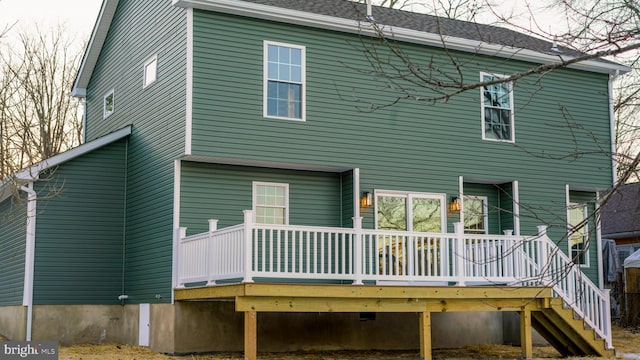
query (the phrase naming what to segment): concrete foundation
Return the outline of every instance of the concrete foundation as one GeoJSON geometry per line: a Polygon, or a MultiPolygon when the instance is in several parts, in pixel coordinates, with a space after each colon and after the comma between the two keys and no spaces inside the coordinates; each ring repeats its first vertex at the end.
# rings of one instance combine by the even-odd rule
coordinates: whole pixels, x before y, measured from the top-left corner
{"type": "Polygon", "coordinates": [[[118,305],[35,305],[33,310],[32,340],[59,341],[61,345],[67,345],[83,343],[97,344],[104,343],[133,343],[124,336],[131,331],[125,331],[125,324],[129,322],[125,318],[125,307],[118,305]]]}
{"type": "Polygon", "coordinates": [[[8,340],[17,341],[24,341],[26,338],[27,308],[26,306],[0,306],[0,335],[8,340]]]}
{"type": "MultiPolygon", "coordinates": [[[[257,328],[258,352],[325,350],[415,350],[419,348],[419,326],[418,315],[414,313],[378,313],[366,320],[358,313],[258,313],[257,328]]],[[[227,351],[243,351],[243,314],[235,311],[235,304],[231,301],[192,301],[173,304],[150,304],[149,347],[156,352],[175,354],[227,351]]],[[[35,305],[33,311],[32,340],[58,341],[63,345],[86,343],[116,343],[137,345],[139,332],[139,305],[35,305]]],[[[490,312],[482,313],[448,313],[432,313],[432,338],[433,348],[455,348],[482,343],[519,344],[519,318],[517,313],[490,312]]],[[[24,340],[26,331],[26,307],[20,306],[0,307],[0,334],[11,340],[24,340]]],[[[545,343],[539,335],[535,343],[545,343]]]]}

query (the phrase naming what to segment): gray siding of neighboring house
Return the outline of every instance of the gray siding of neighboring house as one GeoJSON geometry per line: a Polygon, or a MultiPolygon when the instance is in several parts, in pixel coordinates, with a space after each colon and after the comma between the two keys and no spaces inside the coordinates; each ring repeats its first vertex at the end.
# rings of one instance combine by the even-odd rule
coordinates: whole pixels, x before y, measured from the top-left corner
{"type": "Polygon", "coordinates": [[[93,139],[129,124],[133,125],[129,145],[127,194],[126,235],[126,265],[125,288],[131,303],[168,302],[171,298],[171,286],[173,227],[174,160],[184,153],[186,112],[186,10],[171,5],[170,1],[120,0],[104,45],[87,90],[88,113],[87,118],[87,129],[88,139],[93,139]],[[157,82],[143,89],[143,66],[146,60],[156,55],[158,63],[157,82]],[[103,96],[113,89],[115,97],[115,112],[103,120],[103,96]]]}
{"type": "Polygon", "coordinates": [[[124,210],[126,182],[126,159],[127,139],[122,139],[62,164],[41,175],[36,187],[38,198],[34,279],[34,304],[117,304],[121,302],[116,298],[122,293],[124,210]]]}
{"type": "Polygon", "coordinates": [[[21,196],[11,197],[0,203],[0,269],[0,306],[20,305],[22,304],[25,263],[27,215],[26,211],[27,203],[26,195],[20,194],[21,196]]]}
{"type": "MultiPolygon", "coordinates": [[[[514,87],[515,144],[481,140],[481,90],[468,91],[443,103],[407,101],[373,112],[359,111],[358,107],[369,101],[384,104],[394,99],[380,82],[351,68],[366,70],[369,66],[359,50],[359,38],[354,35],[202,11],[194,11],[194,60],[193,153],[197,155],[360,168],[361,187],[365,192],[375,189],[443,193],[448,196],[457,194],[459,176],[487,183],[507,184],[519,180],[521,234],[535,234],[537,225],[550,224],[549,236],[560,240],[566,233],[566,227],[557,226],[567,219],[564,201],[565,184],[575,188],[608,188],[612,183],[611,160],[607,150],[610,139],[607,75],[567,69],[518,80],[514,87]],[[263,40],[306,46],[306,122],[263,118],[263,40]],[[364,103],[349,101],[357,98],[364,103]]],[[[465,79],[480,79],[480,72],[507,74],[528,69],[533,64],[451,51],[450,55],[463,64],[462,72],[465,79]]],[[[451,60],[439,49],[403,44],[404,51],[413,59],[433,58],[450,64],[451,60]]],[[[365,227],[373,227],[373,211],[363,211],[365,227]]],[[[495,233],[514,225],[510,218],[503,226],[490,225],[495,233]]]]}
{"type": "Polygon", "coordinates": [[[186,226],[189,234],[204,232],[208,229],[207,219],[219,219],[218,228],[226,227],[243,223],[243,210],[252,210],[252,181],[283,183],[289,184],[289,225],[306,225],[340,227],[342,223],[341,174],[310,171],[300,171],[211,164],[190,162],[182,162],[181,199],[181,226],[186,226]]]}

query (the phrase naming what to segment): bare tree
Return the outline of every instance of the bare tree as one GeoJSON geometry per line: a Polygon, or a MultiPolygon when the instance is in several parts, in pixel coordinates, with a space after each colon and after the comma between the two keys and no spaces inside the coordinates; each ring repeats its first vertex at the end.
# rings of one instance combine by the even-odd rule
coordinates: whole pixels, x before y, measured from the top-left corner
{"type": "Polygon", "coordinates": [[[2,160],[0,164],[0,178],[3,179],[18,170],[78,145],[81,141],[82,125],[79,101],[68,95],[81,58],[79,52],[72,52],[71,41],[65,36],[63,27],[43,33],[39,32],[33,35],[24,32],[19,35],[17,44],[10,45],[6,44],[0,55],[0,83],[2,91],[0,95],[0,155],[2,160]]]}

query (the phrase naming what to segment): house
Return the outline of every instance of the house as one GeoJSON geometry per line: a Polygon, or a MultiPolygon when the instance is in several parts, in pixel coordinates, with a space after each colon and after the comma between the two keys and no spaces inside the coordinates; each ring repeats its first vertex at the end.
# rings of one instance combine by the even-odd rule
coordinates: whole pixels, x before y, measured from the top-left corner
{"type": "Polygon", "coordinates": [[[615,240],[620,264],[624,263],[624,259],[640,248],[640,183],[621,184],[608,196],[608,200],[602,207],[602,213],[601,217],[602,227],[602,237],[615,240]]]}
{"type": "Polygon", "coordinates": [[[599,223],[591,216],[599,205],[598,192],[611,188],[615,181],[614,163],[601,147],[612,142],[610,87],[613,76],[629,69],[608,61],[589,60],[555,71],[466,91],[444,102],[401,101],[369,112],[369,105],[395,103],[402,88],[391,89],[385,79],[372,73],[366,54],[387,55],[371,28],[377,24],[394,37],[390,44],[421,64],[440,65],[423,70],[486,82],[573,54],[567,48],[559,55],[549,43],[510,30],[376,7],[343,0],[307,1],[271,0],[105,0],[71,94],[86,100],[85,144],[25,170],[3,183],[2,214],[15,216],[0,225],[0,261],[7,270],[0,273],[0,328],[10,339],[55,339],[63,343],[107,341],[140,344],[165,353],[244,350],[247,358],[256,358],[256,351],[315,349],[421,349],[422,356],[429,359],[431,346],[460,346],[462,341],[505,342],[514,331],[526,357],[531,357],[532,327],[563,353],[612,355],[608,295],[602,288],[599,223]]]}

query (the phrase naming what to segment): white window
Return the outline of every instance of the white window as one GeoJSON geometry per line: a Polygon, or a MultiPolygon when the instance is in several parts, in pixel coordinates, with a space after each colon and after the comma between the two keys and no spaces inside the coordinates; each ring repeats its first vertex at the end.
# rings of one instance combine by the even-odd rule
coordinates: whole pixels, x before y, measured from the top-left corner
{"type": "Polygon", "coordinates": [[[305,47],[264,41],[264,116],[269,117],[301,120],[305,120],[305,47]]]}
{"type": "Polygon", "coordinates": [[[115,109],[114,94],[114,90],[112,89],[104,96],[103,101],[103,118],[105,119],[111,115],[114,111],[115,109]]]}
{"type": "Polygon", "coordinates": [[[589,266],[589,260],[588,251],[589,247],[588,228],[588,209],[587,204],[581,203],[570,203],[568,210],[568,225],[569,253],[574,263],[583,266],[589,266]]]}
{"type": "Polygon", "coordinates": [[[409,193],[386,191],[376,192],[375,215],[376,213],[376,228],[383,230],[394,230],[442,233],[446,228],[446,218],[445,195],[441,194],[419,193],[409,193]]]}
{"type": "Polygon", "coordinates": [[[464,195],[464,229],[465,233],[480,234],[488,234],[488,212],[487,197],[482,196],[464,195]]]}
{"type": "MultiPolygon", "coordinates": [[[[512,82],[505,82],[482,86],[481,91],[482,102],[481,100],[482,136],[483,140],[489,140],[511,142],[515,142],[514,135],[513,96],[512,82]]],[[[481,73],[481,82],[486,83],[498,80],[502,77],[492,74],[481,73]]]]}
{"type": "Polygon", "coordinates": [[[156,82],[157,76],[157,55],[147,60],[144,64],[144,68],[143,89],[156,82]]]}
{"type": "Polygon", "coordinates": [[[263,224],[288,224],[288,193],[289,191],[288,184],[279,183],[253,182],[253,207],[255,222],[263,224]]]}

